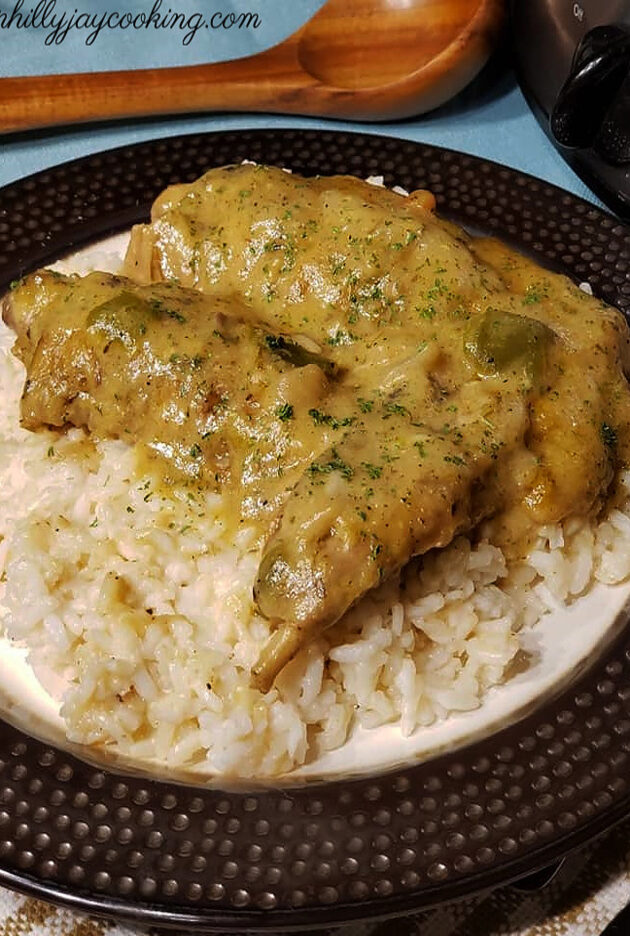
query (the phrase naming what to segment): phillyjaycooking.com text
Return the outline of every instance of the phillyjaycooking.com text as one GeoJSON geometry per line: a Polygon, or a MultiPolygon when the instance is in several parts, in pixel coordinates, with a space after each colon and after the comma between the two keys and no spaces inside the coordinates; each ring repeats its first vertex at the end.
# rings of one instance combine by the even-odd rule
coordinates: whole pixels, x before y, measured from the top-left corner
{"type": "Polygon", "coordinates": [[[0,30],[27,29],[41,31],[45,45],[61,44],[72,33],[83,34],[86,47],[93,45],[103,30],[133,30],[147,32],[154,30],[170,30],[179,32],[183,46],[189,45],[201,30],[257,29],[262,21],[256,12],[225,12],[218,10],[204,14],[197,12],[186,13],[174,11],[163,4],[163,0],[155,0],[149,12],[109,10],[102,12],[86,12],[74,7],[71,12],[57,9],[57,0],[39,0],[36,5],[25,7],[24,0],[15,0],[12,10],[0,10],[0,30]]]}

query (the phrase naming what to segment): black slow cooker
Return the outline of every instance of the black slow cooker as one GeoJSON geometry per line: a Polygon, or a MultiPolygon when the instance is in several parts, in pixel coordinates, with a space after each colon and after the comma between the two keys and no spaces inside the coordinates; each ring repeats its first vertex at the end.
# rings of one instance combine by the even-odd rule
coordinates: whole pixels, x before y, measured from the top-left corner
{"type": "Polygon", "coordinates": [[[603,201],[621,216],[630,219],[630,2],[614,2],[608,0],[512,0],[511,9],[512,30],[520,82],[528,101],[555,145],[574,169],[603,201]]]}

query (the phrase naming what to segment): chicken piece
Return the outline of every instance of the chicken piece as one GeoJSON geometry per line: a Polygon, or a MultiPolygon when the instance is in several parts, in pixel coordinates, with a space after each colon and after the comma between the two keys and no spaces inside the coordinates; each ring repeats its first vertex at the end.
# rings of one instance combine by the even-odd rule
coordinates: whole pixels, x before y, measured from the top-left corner
{"type": "Polygon", "coordinates": [[[86,277],[65,277],[46,270],[27,278],[7,296],[2,316],[17,334],[14,351],[27,368],[27,378],[21,402],[21,417],[24,428],[82,426],[99,438],[119,438],[146,444],[177,475],[205,485],[232,491],[239,499],[244,516],[256,516],[276,508],[292,482],[336,434],[328,424],[317,425],[306,413],[327,399],[335,366],[322,354],[271,331],[236,304],[166,284],[142,287],[120,277],[95,272],[86,277]]]}
{"type": "Polygon", "coordinates": [[[526,399],[516,390],[505,392],[499,380],[471,381],[450,397],[459,412],[451,429],[417,422],[412,413],[400,404],[391,424],[383,425],[382,412],[370,414],[362,431],[351,434],[309,466],[284,505],[280,524],[266,544],[255,586],[255,596],[261,612],[278,623],[276,629],[254,669],[258,686],[265,691],[296,651],[334,623],[362,596],[403,566],[411,557],[448,544],[457,534],[470,531],[483,517],[493,514],[500,502],[512,454],[519,450],[528,422],[526,399]],[[496,445],[502,446],[502,461],[496,462],[496,445]],[[492,414],[492,430],[489,434],[487,412],[492,414]]]}
{"type": "Polygon", "coordinates": [[[332,340],[347,359],[353,356],[353,341],[374,338],[376,330],[388,330],[390,342],[398,330],[424,324],[439,310],[453,312],[505,288],[501,276],[471,253],[467,234],[436,217],[428,207],[434,203],[424,194],[409,198],[349,176],[307,178],[272,167],[241,165],[213,169],[189,185],[169,187],[157,200],[152,208],[152,223],[134,227],[125,263],[125,273],[139,282],[175,281],[210,295],[241,296],[259,318],[293,334],[306,331],[322,345],[332,340]]]}

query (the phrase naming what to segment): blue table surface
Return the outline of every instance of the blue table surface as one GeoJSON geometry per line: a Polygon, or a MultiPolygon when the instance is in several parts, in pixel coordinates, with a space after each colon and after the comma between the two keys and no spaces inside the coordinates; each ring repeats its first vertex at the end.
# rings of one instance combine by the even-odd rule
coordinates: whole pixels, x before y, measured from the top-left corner
{"type": "MultiPolygon", "coordinates": [[[[410,120],[381,124],[355,123],[279,116],[222,114],[77,126],[70,128],[0,136],[0,186],[37,171],[83,155],[129,143],[184,133],[242,128],[332,128],[368,131],[443,146],[488,158],[542,178],[597,203],[596,198],[559,156],[534,118],[516,82],[508,61],[490,67],[455,99],[433,113],[410,120]]],[[[219,7],[199,5],[207,17],[213,10],[258,11],[261,23],[259,29],[201,30],[186,47],[178,30],[129,31],[103,30],[91,45],[85,45],[85,30],[70,31],[62,43],[45,45],[51,29],[17,27],[16,0],[0,0],[0,76],[189,64],[238,57],[265,48],[291,33],[317,9],[322,0],[300,0],[290,6],[281,0],[235,0],[219,7]]],[[[107,0],[56,0],[55,13],[71,15],[73,9],[96,11],[107,9],[107,0]]],[[[124,9],[149,11],[156,0],[132,0],[124,9]]],[[[172,7],[194,16],[193,0],[183,0],[172,7]]],[[[37,0],[25,0],[19,11],[24,16],[35,7],[37,0]]]]}

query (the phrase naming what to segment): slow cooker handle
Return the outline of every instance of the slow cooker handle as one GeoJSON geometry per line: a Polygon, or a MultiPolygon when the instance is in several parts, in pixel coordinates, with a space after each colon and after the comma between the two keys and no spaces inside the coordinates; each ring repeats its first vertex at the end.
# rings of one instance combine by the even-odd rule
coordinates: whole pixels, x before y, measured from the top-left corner
{"type": "Polygon", "coordinates": [[[583,37],[576,50],[570,73],[559,94],[550,119],[550,130],[559,144],[572,148],[585,148],[593,145],[608,111],[630,70],[630,30],[619,24],[594,27],[583,37]]]}

